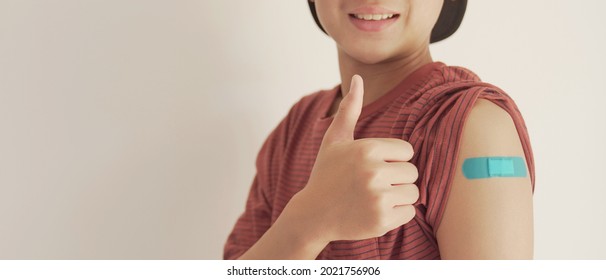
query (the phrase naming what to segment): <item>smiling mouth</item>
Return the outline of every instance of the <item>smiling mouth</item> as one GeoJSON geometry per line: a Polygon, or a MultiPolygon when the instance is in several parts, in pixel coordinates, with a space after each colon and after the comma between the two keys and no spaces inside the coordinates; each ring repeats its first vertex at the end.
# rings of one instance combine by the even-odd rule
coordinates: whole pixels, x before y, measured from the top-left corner
{"type": "Polygon", "coordinates": [[[370,21],[377,21],[386,20],[394,18],[398,18],[399,14],[349,14],[350,17],[361,20],[370,21]]]}

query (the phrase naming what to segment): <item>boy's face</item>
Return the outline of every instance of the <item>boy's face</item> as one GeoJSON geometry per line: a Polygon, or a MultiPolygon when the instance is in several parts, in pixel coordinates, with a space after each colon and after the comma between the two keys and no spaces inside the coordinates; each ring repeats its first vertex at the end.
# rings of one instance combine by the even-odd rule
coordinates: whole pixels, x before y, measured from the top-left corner
{"type": "Polygon", "coordinates": [[[324,29],[336,42],[340,51],[344,52],[351,57],[363,63],[372,64],[410,56],[429,46],[429,39],[433,28],[439,16],[444,0],[315,0],[316,11],[319,19],[324,29]],[[375,20],[369,20],[369,15],[373,15],[375,20]]]}

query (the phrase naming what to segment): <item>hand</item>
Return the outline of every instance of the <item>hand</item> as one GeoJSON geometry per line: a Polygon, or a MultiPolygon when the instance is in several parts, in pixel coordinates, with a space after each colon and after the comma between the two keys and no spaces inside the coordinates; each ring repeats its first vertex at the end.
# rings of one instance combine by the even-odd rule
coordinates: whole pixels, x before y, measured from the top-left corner
{"type": "Polygon", "coordinates": [[[314,227],[314,235],[326,242],[337,240],[357,240],[381,236],[389,231],[410,221],[415,215],[414,203],[418,200],[419,194],[417,186],[413,184],[418,178],[417,168],[409,162],[413,155],[413,148],[407,141],[391,138],[367,138],[354,140],[353,133],[363,105],[363,79],[356,74],[352,79],[349,93],[344,97],[334,118],[324,137],[307,185],[291,201],[297,204],[297,210],[287,209],[291,213],[295,212],[298,220],[305,227],[314,227]]]}

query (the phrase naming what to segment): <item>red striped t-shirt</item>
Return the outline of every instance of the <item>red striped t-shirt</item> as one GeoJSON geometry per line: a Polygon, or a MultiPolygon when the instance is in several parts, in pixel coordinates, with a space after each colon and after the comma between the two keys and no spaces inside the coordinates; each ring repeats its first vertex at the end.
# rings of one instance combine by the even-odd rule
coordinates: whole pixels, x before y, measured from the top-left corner
{"type": "MultiPolygon", "coordinates": [[[[436,233],[442,217],[455,172],[459,143],[466,118],[478,98],[487,99],[507,111],[512,118],[519,134],[534,189],[534,162],[527,130],[521,114],[512,99],[497,87],[484,83],[473,73],[465,68],[448,66],[440,62],[434,62],[423,66],[407,77],[398,85],[374,102],[363,107],[354,135],[355,139],[364,138],[399,138],[411,143],[415,152],[411,162],[418,168],[419,177],[416,183],[420,191],[420,199],[415,203],[416,213],[414,219],[380,237],[354,241],[333,241],[318,255],[317,259],[440,259],[440,254],[436,239],[436,233]]],[[[327,116],[335,99],[340,92],[340,85],[330,90],[320,91],[304,97],[292,107],[288,114],[269,136],[261,148],[256,161],[257,172],[251,187],[244,212],[237,221],[224,247],[224,259],[236,259],[248,250],[276,220],[290,199],[306,185],[324,135],[332,120],[327,116]]]]}

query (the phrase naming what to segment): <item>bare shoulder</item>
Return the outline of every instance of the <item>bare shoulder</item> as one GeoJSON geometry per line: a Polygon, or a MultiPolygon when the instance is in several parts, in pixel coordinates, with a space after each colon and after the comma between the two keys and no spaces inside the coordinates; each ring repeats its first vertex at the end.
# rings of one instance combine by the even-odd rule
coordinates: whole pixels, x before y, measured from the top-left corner
{"type": "Polygon", "coordinates": [[[510,154],[523,154],[522,146],[513,120],[509,113],[491,101],[484,99],[478,99],[471,111],[466,121],[462,139],[461,151],[466,154],[472,155],[497,154],[501,153],[510,154]]]}
{"type": "Polygon", "coordinates": [[[437,230],[437,237],[442,258],[447,259],[522,259],[533,258],[533,229],[532,188],[529,176],[479,176],[473,179],[463,173],[463,163],[468,159],[515,158],[522,161],[522,168],[527,168],[524,163],[525,155],[515,124],[509,113],[491,101],[478,99],[467,118],[463,130],[457,158],[456,170],[442,219],[437,230]]]}

